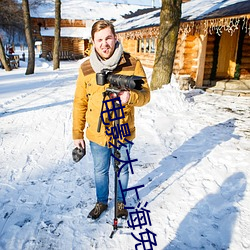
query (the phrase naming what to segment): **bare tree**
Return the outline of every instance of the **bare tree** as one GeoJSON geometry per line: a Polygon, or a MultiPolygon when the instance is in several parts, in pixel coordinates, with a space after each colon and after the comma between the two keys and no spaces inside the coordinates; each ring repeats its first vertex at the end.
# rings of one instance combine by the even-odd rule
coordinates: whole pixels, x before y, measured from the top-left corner
{"type": "Polygon", "coordinates": [[[29,3],[30,9],[35,9],[44,4],[46,4],[46,0],[29,0],[29,3]]]}
{"type": "Polygon", "coordinates": [[[22,12],[21,5],[15,0],[0,0],[0,29],[2,29],[4,35],[2,37],[0,34],[0,60],[2,65],[5,69],[6,71],[10,71],[11,69],[6,58],[6,54],[4,47],[4,43],[12,43],[14,42],[14,38],[16,34],[21,34],[23,29],[22,23],[23,25],[22,12]]]}
{"type": "Polygon", "coordinates": [[[160,17],[160,27],[156,55],[153,71],[151,84],[150,85],[152,90],[162,87],[162,85],[170,83],[174,60],[179,27],[181,14],[181,6],[182,0],[162,0],[162,5],[160,17]]]}
{"type": "Polygon", "coordinates": [[[24,19],[25,34],[28,47],[28,63],[25,75],[33,74],[34,73],[35,63],[35,54],[34,43],[32,35],[31,23],[30,18],[29,1],[27,0],[22,0],[23,15],[24,19]]]}
{"type": "Polygon", "coordinates": [[[60,68],[60,60],[59,56],[60,40],[61,16],[61,0],[55,0],[55,25],[54,40],[53,57],[53,70],[60,68]]]}
{"type": "Polygon", "coordinates": [[[9,34],[7,35],[12,38],[11,35],[16,33],[20,33],[20,32],[23,28],[22,23],[23,25],[23,18],[21,4],[16,0],[0,0],[0,28],[4,30],[4,31],[9,34]]]}
{"type": "Polygon", "coordinates": [[[6,59],[5,51],[4,50],[4,45],[3,47],[1,36],[0,38],[0,59],[1,63],[6,71],[10,71],[11,69],[6,59]]]}

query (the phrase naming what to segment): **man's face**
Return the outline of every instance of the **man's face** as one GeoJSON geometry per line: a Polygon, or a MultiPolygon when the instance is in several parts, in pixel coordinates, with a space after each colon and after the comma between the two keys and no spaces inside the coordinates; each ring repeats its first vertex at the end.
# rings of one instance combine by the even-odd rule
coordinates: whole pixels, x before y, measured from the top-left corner
{"type": "Polygon", "coordinates": [[[106,28],[99,31],[94,34],[94,39],[93,44],[94,42],[95,49],[102,59],[108,59],[112,56],[115,49],[115,45],[117,40],[116,38],[109,27],[106,28]]]}

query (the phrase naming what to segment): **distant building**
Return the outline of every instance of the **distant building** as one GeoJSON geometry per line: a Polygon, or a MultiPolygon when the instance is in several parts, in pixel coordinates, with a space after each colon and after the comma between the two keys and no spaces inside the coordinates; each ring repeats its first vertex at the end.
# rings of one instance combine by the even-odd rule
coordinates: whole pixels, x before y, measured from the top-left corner
{"type": "MultiPolygon", "coordinates": [[[[91,25],[92,23],[91,21],[77,20],[73,20],[61,19],[61,39],[60,43],[61,59],[69,59],[69,56],[74,55],[74,58],[79,59],[84,57],[88,47],[89,43],[90,33],[90,29],[87,24],[91,25]]],[[[54,43],[54,28],[55,18],[36,18],[32,17],[33,32],[33,36],[36,42],[39,41],[41,42],[41,57],[48,58],[52,56],[53,49],[54,43]]]]}

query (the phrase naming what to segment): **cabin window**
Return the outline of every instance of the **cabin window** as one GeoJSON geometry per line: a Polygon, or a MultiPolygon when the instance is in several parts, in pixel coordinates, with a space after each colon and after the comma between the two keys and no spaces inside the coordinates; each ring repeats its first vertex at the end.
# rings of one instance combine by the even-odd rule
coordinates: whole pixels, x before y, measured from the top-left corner
{"type": "Polygon", "coordinates": [[[143,43],[143,39],[138,39],[137,42],[137,51],[138,53],[142,53],[143,51],[143,46],[144,48],[143,43]]]}
{"type": "Polygon", "coordinates": [[[151,39],[150,46],[150,53],[155,53],[155,38],[151,38],[150,41],[151,39]]]}
{"type": "Polygon", "coordinates": [[[143,39],[138,39],[137,42],[137,52],[140,53],[155,53],[155,38],[141,38],[143,39]]]}

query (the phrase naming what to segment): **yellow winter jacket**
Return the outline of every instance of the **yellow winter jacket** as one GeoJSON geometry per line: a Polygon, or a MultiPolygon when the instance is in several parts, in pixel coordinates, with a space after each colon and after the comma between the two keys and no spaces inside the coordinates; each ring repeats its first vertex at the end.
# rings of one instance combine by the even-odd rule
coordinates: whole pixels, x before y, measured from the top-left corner
{"type": "MultiPolygon", "coordinates": [[[[73,105],[73,140],[84,138],[84,129],[87,124],[86,133],[86,137],[91,141],[103,146],[110,146],[109,142],[114,143],[110,135],[105,134],[106,129],[114,126],[113,122],[110,122],[108,126],[101,124],[100,132],[97,132],[97,129],[103,101],[103,92],[109,87],[109,83],[102,86],[96,84],[96,74],[92,68],[89,60],[87,60],[81,64],[76,85],[75,95],[73,105]]],[[[112,72],[113,74],[130,75],[134,75],[143,77],[144,84],[142,86],[142,90],[138,90],[134,89],[130,90],[130,99],[123,109],[124,113],[124,118],[119,119],[120,125],[128,123],[129,128],[131,135],[125,138],[130,141],[135,138],[134,111],[134,106],[142,106],[148,103],[150,99],[150,91],[143,68],[139,60],[137,60],[128,54],[124,52],[119,64],[116,69],[112,72]]],[[[104,120],[108,122],[108,114],[103,113],[104,120]]],[[[123,143],[124,138],[119,140],[123,143]]],[[[108,96],[105,100],[109,100],[108,96]]]]}

